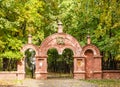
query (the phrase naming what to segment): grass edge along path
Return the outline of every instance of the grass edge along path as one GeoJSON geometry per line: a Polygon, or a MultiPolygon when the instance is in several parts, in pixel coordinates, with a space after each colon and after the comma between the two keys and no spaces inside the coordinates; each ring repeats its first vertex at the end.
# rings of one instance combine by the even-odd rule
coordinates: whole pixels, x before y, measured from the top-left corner
{"type": "Polygon", "coordinates": [[[120,79],[103,79],[101,80],[84,80],[84,81],[98,85],[98,87],[120,87],[120,79]]]}

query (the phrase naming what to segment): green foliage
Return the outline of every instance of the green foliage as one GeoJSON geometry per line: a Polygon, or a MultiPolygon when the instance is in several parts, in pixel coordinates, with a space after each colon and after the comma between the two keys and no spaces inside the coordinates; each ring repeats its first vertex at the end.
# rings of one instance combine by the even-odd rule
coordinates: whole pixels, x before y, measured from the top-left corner
{"type": "Polygon", "coordinates": [[[22,59],[20,58],[23,57],[22,53],[18,52],[8,51],[5,52],[0,55],[1,59],[2,58],[14,59],[18,60],[22,59]]]}
{"type": "MultiPolygon", "coordinates": [[[[33,39],[38,39],[43,40],[44,33],[43,30],[38,32],[39,29],[40,31],[40,25],[42,16],[41,15],[38,11],[39,11],[43,10],[42,5],[43,5],[42,1],[36,0],[16,0],[1,0],[0,3],[0,52],[1,56],[0,57],[9,58],[13,58],[18,59],[22,58],[23,55],[20,52],[20,50],[23,44],[26,43],[26,40],[25,36],[29,33],[36,34],[34,33],[39,34],[33,39]],[[41,36],[39,38],[40,32],[42,32],[41,36]]],[[[35,40],[34,43],[37,44],[39,43],[40,44],[39,42],[35,40]]]]}

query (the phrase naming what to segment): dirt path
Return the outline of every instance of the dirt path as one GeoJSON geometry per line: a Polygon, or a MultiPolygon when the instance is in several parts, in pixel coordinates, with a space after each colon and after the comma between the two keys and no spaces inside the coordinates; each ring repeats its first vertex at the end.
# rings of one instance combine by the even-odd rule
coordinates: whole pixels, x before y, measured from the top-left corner
{"type": "Polygon", "coordinates": [[[84,81],[77,80],[73,79],[55,79],[41,80],[27,79],[25,80],[21,83],[22,84],[18,86],[23,87],[21,86],[26,87],[98,87],[96,85],[89,83],[88,83],[84,81]]]}

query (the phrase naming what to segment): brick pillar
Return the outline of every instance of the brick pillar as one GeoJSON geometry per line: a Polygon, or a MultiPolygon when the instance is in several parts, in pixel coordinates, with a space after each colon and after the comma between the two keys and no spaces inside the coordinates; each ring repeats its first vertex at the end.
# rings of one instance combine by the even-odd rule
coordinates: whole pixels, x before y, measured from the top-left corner
{"type": "Polygon", "coordinates": [[[35,78],[38,79],[47,79],[47,56],[37,56],[36,59],[36,65],[35,78]]]}
{"type": "Polygon", "coordinates": [[[85,61],[83,57],[74,57],[74,78],[77,79],[85,79],[85,61]]]}
{"type": "Polygon", "coordinates": [[[24,58],[22,59],[21,60],[17,62],[17,69],[18,75],[18,79],[24,79],[25,77],[25,63],[24,58]]]}
{"type": "Polygon", "coordinates": [[[102,79],[102,69],[101,56],[97,56],[99,57],[94,57],[94,67],[93,71],[94,69],[93,73],[94,75],[94,79],[102,79]]]}

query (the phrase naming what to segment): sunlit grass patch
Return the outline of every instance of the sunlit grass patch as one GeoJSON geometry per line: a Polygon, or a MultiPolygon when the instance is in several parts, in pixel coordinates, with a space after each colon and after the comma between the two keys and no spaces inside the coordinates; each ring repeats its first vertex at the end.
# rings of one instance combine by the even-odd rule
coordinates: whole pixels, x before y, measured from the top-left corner
{"type": "Polygon", "coordinates": [[[19,84],[23,83],[22,82],[22,80],[0,80],[0,87],[3,86],[1,87],[12,86],[19,84]]]}

